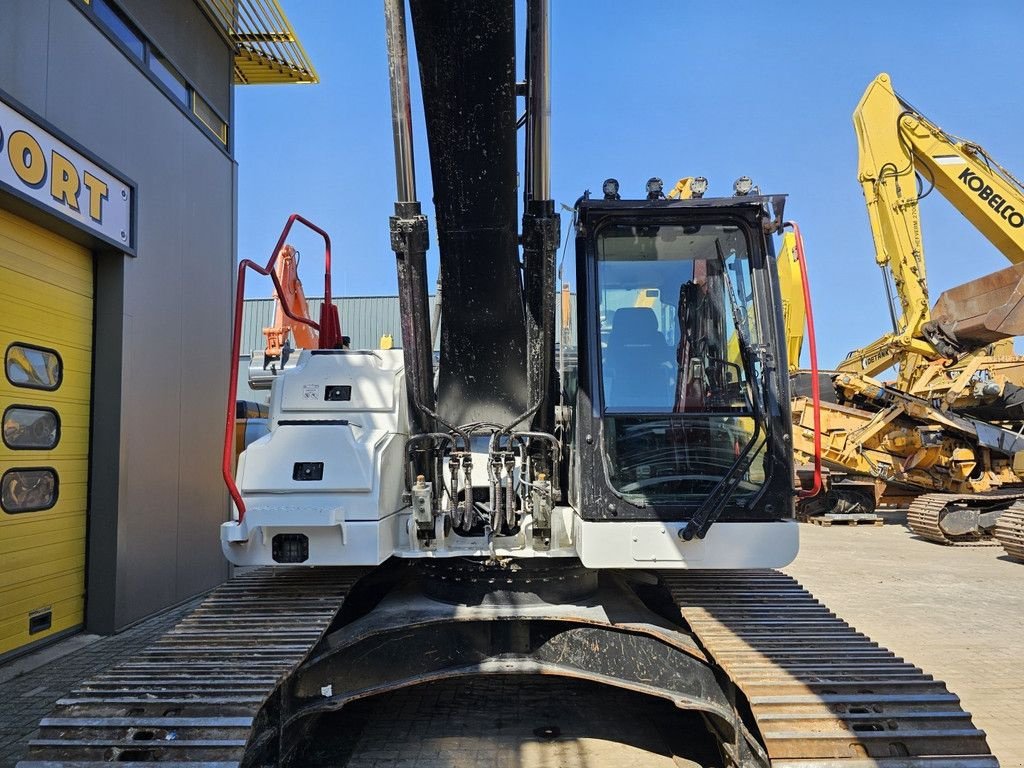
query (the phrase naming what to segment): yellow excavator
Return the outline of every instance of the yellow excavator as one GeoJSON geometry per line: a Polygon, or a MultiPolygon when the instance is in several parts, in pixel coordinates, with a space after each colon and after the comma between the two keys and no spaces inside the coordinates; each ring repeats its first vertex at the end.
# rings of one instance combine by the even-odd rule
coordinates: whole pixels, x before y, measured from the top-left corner
{"type": "MultiPolygon", "coordinates": [[[[882,73],[869,85],[853,116],[860,150],[858,175],[864,194],[878,263],[884,273],[894,331],[851,353],[840,363],[832,378],[834,393],[822,406],[822,458],[828,468],[849,474],[853,479],[835,485],[807,508],[838,505],[842,510],[872,509],[879,487],[883,498],[911,497],[908,525],[921,537],[947,544],[973,544],[995,535],[1013,557],[1024,556],[1024,505],[1015,503],[1024,496],[1024,441],[1020,436],[1024,359],[1013,354],[1011,338],[1024,332],[1024,186],[980,146],[947,133],[895,93],[888,75],[882,73]],[[935,188],[1011,262],[1011,267],[948,290],[930,307],[919,211],[921,200],[935,188]],[[885,384],[874,377],[895,366],[895,382],[885,384]]],[[[813,455],[811,405],[806,396],[794,399],[794,443],[798,464],[813,455]]]]}
{"type": "Polygon", "coordinates": [[[890,275],[902,310],[899,316],[893,311],[893,332],[848,355],[838,370],[873,376],[897,364],[897,386],[911,392],[924,371],[933,361],[942,360],[948,367],[972,353],[986,355],[985,348],[999,342],[999,357],[1012,353],[1012,345],[1004,341],[1024,332],[1024,305],[1019,306],[1024,275],[1024,186],[979,145],[949,134],[916,110],[894,91],[889,76],[883,73],[870,84],[853,115],[859,149],[858,179],[863,190],[875,248],[875,257],[885,276],[888,292],[890,275]],[[935,188],[1002,253],[1013,266],[946,291],[931,311],[919,215],[920,201],[935,188]],[[920,190],[919,179],[930,186],[920,190]]]}

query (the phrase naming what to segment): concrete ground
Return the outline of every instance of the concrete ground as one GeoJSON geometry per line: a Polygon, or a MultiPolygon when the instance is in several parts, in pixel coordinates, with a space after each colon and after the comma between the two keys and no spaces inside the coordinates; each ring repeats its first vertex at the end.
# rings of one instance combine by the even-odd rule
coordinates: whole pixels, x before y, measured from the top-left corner
{"type": "Polygon", "coordinates": [[[904,525],[888,524],[882,527],[801,525],[801,549],[797,560],[786,570],[843,619],[905,659],[947,683],[988,736],[990,747],[1004,768],[1024,768],[1024,565],[1005,558],[1000,547],[947,547],[918,539],[904,525]]]}
{"type": "MultiPolygon", "coordinates": [[[[947,683],[988,734],[990,746],[1005,768],[1024,768],[1024,705],[1018,692],[1024,680],[1024,565],[1004,559],[997,547],[947,548],[916,539],[899,523],[881,527],[803,526],[800,557],[787,570],[840,616],[890,649],[947,683]]],[[[628,739],[618,732],[619,718],[606,719],[611,712],[633,712],[637,722],[653,725],[671,713],[642,710],[643,702],[620,701],[603,692],[601,709],[588,712],[585,692],[561,691],[562,701],[580,703],[560,708],[559,735],[552,737],[544,731],[555,714],[544,709],[556,697],[552,691],[509,689],[509,681],[496,680],[467,686],[457,693],[439,685],[429,691],[404,692],[379,703],[382,711],[365,713],[366,725],[333,755],[347,753],[359,766],[386,765],[472,766],[485,753],[495,766],[691,765],[649,728],[638,727],[628,739]],[[500,719],[489,704],[496,698],[509,705],[500,719]],[[466,705],[466,696],[473,716],[451,709],[454,699],[466,705]],[[397,744],[403,745],[401,759],[390,760],[397,744]],[[413,755],[407,739],[418,726],[413,755]],[[382,742],[390,746],[383,755],[374,753],[382,742]],[[506,687],[497,697],[489,687],[506,687]]],[[[11,768],[22,756],[39,719],[48,713],[54,701],[81,681],[147,645],[177,622],[194,603],[152,618],[115,637],[96,639],[78,636],[33,657],[0,667],[0,768],[11,768]]]]}

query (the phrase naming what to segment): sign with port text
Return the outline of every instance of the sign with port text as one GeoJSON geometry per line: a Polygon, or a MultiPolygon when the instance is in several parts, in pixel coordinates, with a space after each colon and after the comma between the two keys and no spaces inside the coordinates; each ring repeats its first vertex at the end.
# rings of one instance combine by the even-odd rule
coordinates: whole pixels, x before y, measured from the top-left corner
{"type": "Polygon", "coordinates": [[[127,248],[132,247],[132,187],[103,168],[0,99],[0,184],[46,208],[58,213],[81,227],[127,248]]]}

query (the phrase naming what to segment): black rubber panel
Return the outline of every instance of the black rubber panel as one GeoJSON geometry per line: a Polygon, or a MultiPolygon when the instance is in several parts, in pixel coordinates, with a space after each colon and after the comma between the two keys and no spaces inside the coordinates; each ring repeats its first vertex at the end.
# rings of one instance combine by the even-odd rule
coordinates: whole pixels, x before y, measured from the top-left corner
{"type": "MultiPolygon", "coordinates": [[[[812,378],[810,371],[799,371],[790,375],[792,397],[804,397],[811,398],[813,394],[812,378]]],[[[819,394],[822,402],[838,403],[831,373],[819,373],[818,378],[819,394]]]]}
{"type": "Polygon", "coordinates": [[[411,6],[427,129],[443,289],[438,414],[455,426],[480,421],[506,424],[526,409],[525,323],[517,240],[518,214],[516,147],[515,44],[514,5],[512,0],[411,0],[411,6]]]}

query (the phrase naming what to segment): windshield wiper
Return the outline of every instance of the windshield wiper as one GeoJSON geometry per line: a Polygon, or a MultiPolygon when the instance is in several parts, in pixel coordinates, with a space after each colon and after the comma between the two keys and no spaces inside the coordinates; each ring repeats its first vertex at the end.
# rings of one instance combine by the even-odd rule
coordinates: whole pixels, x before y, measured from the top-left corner
{"type": "Polygon", "coordinates": [[[754,428],[753,434],[729,469],[708,495],[679,534],[683,540],[689,541],[696,537],[703,539],[713,524],[723,512],[736,489],[758,453],[754,448],[762,432],[764,415],[751,346],[745,332],[746,319],[733,293],[733,287],[720,243],[716,238],[715,244],[718,261],[721,267],[736,332],[742,366],[746,376],[748,393],[751,405],[754,428]]]}

